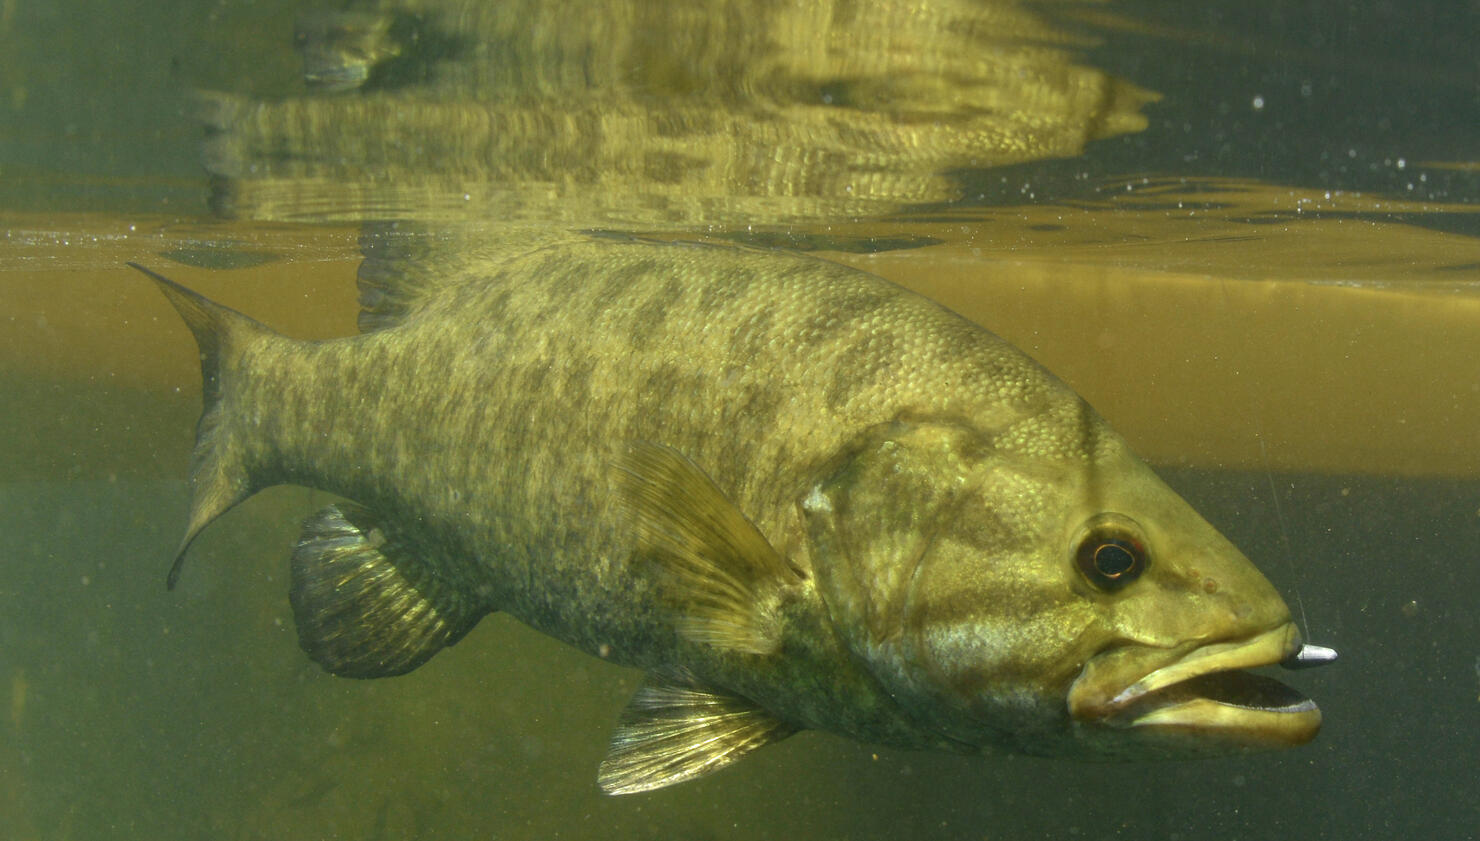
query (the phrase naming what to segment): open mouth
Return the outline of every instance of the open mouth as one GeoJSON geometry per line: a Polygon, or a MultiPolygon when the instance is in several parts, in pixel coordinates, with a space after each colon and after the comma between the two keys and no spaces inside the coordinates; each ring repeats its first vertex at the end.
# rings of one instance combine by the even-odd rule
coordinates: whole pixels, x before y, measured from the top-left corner
{"type": "Polygon", "coordinates": [[[1249,748],[1299,745],[1315,737],[1322,716],[1315,702],[1282,682],[1244,670],[1278,664],[1299,668],[1335,660],[1335,652],[1315,646],[1301,646],[1293,626],[1286,625],[1244,641],[1211,644],[1196,649],[1168,664],[1151,670],[1115,694],[1095,688],[1117,685],[1116,676],[1144,668],[1133,656],[1091,663],[1070,693],[1070,714],[1081,720],[1094,720],[1113,727],[1173,730],[1249,748]]]}
{"type": "MultiPolygon", "coordinates": [[[[1188,679],[1142,697],[1135,706],[1144,706],[1149,702],[1159,709],[1196,700],[1206,700],[1221,705],[1237,707],[1246,710],[1289,714],[1305,712],[1318,709],[1313,701],[1292,688],[1271,678],[1240,670],[1208,673],[1188,679]]],[[[1134,716],[1138,722],[1143,716],[1134,716]]]]}

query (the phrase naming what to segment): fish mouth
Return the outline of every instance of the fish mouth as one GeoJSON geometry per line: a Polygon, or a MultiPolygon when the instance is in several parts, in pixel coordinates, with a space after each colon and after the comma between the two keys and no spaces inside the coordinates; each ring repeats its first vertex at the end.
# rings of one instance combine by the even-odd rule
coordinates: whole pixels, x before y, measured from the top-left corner
{"type": "MultiPolygon", "coordinates": [[[[1322,715],[1314,701],[1283,683],[1245,670],[1278,664],[1301,668],[1311,646],[1302,646],[1297,630],[1289,623],[1244,640],[1213,643],[1198,647],[1163,665],[1155,664],[1173,652],[1138,646],[1109,651],[1092,659],[1071,688],[1068,699],[1070,716],[1077,721],[1155,732],[1162,736],[1188,736],[1196,747],[1254,749],[1294,746],[1311,741],[1319,730],[1322,715]]],[[[1334,659],[1335,653],[1321,648],[1318,657],[1334,659]]]]}

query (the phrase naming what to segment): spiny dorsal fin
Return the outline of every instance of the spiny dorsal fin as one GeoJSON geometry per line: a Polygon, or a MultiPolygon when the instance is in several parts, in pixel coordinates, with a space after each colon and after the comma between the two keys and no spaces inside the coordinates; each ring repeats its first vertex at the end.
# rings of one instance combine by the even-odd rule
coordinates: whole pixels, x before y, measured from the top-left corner
{"type": "Polygon", "coordinates": [[[635,520],[641,552],[657,560],[666,572],[670,598],[682,609],[679,631],[692,640],[753,654],[770,654],[779,644],[778,598],[781,588],[800,582],[801,577],[696,465],[671,448],[645,442],[636,445],[618,465],[618,485],[623,503],[635,520]]]}
{"type": "Polygon", "coordinates": [[[340,676],[362,678],[384,677],[409,672],[464,636],[490,609],[476,596],[476,585],[450,577],[448,571],[424,562],[391,530],[386,529],[368,509],[345,503],[332,505],[309,518],[292,558],[291,601],[302,649],[325,670],[340,676]]]}
{"type": "Polygon", "coordinates": [[[604,792],[616,795],[647,791],[692,779],[730,765],[755,749],[791,736],[796,730],[748,700],[699,688],[687,679],[670,680],[649,674],[621,715],[607,754],[600,767],[598,781],[604,792]]]}

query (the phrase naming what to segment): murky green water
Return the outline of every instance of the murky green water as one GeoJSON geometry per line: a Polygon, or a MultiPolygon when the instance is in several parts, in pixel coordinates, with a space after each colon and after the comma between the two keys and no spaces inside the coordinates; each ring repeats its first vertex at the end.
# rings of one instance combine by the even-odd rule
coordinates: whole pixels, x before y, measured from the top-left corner
{"type": "MultiPolygon", "coordinates": [[[[732,75],[773,53],[738,36],[793,7],[769,2],[699,29],[717,38],[688,54],[735,58],[696,73],[659,44],[557,31],[539,43],[571,44],[565,63],[543,64],[515,20],[500,41],[459,39],[449,3],[407,2],[391,30],[405,61],[357,91],[310,92],[292,45],[300,3],[26,4],[0,1],[0,285],[14,305],[0,325],[0,555],[0,837],[17,839],[798,838],[1469,838],[1480,824],[1480,620],[1480,473],[1473,469],[1480,384],[1480,255],[1476,11],[1464,3],[1028,4],[1049,26],[1019,39],[1053,53],[1058,80],[1090,69],[1156,94],[1108,124],[1064,107],[1060,122],[1098,140],[1065,142],[1058,129],[1033,135],[1045,155],[977,156],[940,123],[990,133],[959,80],[995,67],[950,53],[877,84],[864,64],[801,85],[799,72],[732,75]],[[500,616],[410,676],[354,682],[328,677],[299,652],[285,595],[287,549],[322,494],[277,488],[235,511],[199,540],[180,588],[166,593],[162,579],[184,523],[188,455],[198,394],[189,339],[150,289],[116,269],[127,258],[217,279],[241,307],[296,335],[341,332],[352,292],[354,220],[379,213],[416,220],[431,246],[503,234],[455,217],[462,202],[528,220],[706,234],[847,256],[880,249],[911,278],[945,273],[974,251],[991,270],[975,296],[988,312],[1014,312],[1029,273],[1062,273],[1064,301],[1138,273],[1220,278],[1223,315],[1192,325],[1193,341],[1093,319],[1057,338],[1030,320],[991,324],[1058,370],[1165,466],[1169,481],[1262,567],[1317,641],[1340,649],[1341,663],[1291,679],[1320,702],[1327,723],[1314,745],[1276,754],[1185,763],[1100,764],[901,753],[803,733],[712,777],[643,796],[604,798],[593,780],[614,720],[639,676],[574,652],[500,616]],[[433,89],[422,101],[453,102],[443,67],[501,67],[505,77],[475,80],[506,125],[535,125],[490,177],[451,140],[435,155],[414,149],[414,125],[376,154],[384,170],[423,175],[416,188],[387,190],[337,169],[324,187],[304,189],[283,127],[266,116],[259,171],[237,170],[232,223],[209,216],[222,184],[203,170],[197,88],[269,104],[326,96],[357,129],[327,133],[349,157],[383,112],[356,110],[369,95],[433,89]],[[578,93],[591,78],[620,78],[621,106],[599,132],[541,158],[538,114],[590,114],[578,93]],[[742,104],[776,140],[833,144],[821,170],[752,161],[756,138],[721,120],[742,104]],[[1413,313],[1406,333],[1281,294],[1314,283],[1380,296],[1368,314],[1413,313]],[[1199,357],[1195,337],[1225,328],[1271,338],[1274,369],[1249,368],[1227,349],[1199,357]],[[609,162],[653,137],[634,128],[660,110],[678,138],[636,171],[613,174],[609,162]],[[840,113],[919,131],[896,144],[837,130],[840,113]],[[1212,391],[1284,398],[1198,403],[1172,381],[1180,361],[1212,391]],[[1240,291],[1268,280],[1274,302],[1302,301],[1296,329],[1259,327],[1293,304],[1258,308],[1240,291]],[[741,180],[710,179],[683,154],[749,174],[741,180]],[[1313,357],[1305,333],[1332,336],[1332,357],[1313,357]],[[305,277],[303,304],[283,295],[282,275],[305,277]],[[1188,429],[1177,448],[1157,450],[1161,427],[1188,429]]],[[[863,4],[825,5],[837,26],[864,19],[863,4]]],[[[1008,54],[996,30],[978,34],[981,51],[1008,54]]],[[[866,54],[868,25],[851,39],[866,54]]]]}

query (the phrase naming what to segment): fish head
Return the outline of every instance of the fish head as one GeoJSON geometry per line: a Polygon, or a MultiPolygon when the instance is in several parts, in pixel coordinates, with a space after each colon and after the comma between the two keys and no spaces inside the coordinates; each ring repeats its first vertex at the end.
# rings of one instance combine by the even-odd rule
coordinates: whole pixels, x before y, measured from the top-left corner
{"type": "Polygon", "coordinates": [[[1316,704],[1280,683],[1242,670],[1286,661],[1301,645],[1284,599],[1246,557],[1163,482],[1087,406],[1077,405],[1059,423],[1004,437],[953,423],[891,424],[856,452],[807,499],[806,511],[817,579],[833,625],[915,727],[938,736],[941,746],[1101,758],[1188,757],[1294,745],[1313,739],[1321,720],[1316,704]]]}

